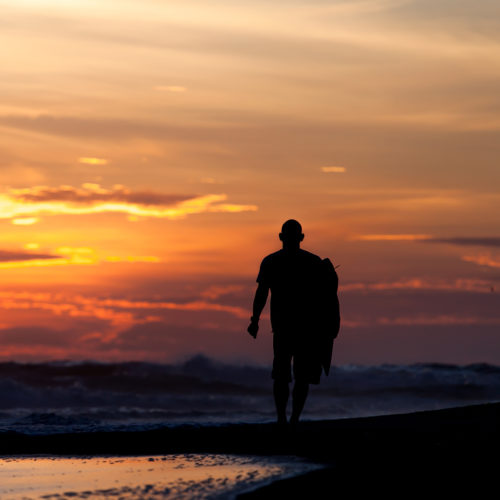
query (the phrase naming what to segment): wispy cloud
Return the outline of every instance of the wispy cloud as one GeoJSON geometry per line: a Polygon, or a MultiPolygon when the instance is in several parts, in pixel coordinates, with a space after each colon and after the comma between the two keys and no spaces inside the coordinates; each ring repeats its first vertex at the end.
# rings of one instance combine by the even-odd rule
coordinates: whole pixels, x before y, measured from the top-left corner
{"type": "Polygon", "coordinates": [[[22,218],[15,218],[11,220],[12,224],[17,225],[32,225],[38,222],[39,220],[38,218],[34,217],[26,217],[22,218]]]}
{"type": "Polygon", "coordinates": [[[418,326],[435,325],[439,326],[458,325],[500,325],[500,317],[495,317],[471,316],[449,315],[437,315],[435,316],[425,315],[419,316],[407,316],[392,318],[381,317],[375,322],[380,325],[393,326],[418,326]]]}
{"type": "Polygon", "coordinates": [[[211,194],[200,196],[162,193],[151,191],[133,191],[121,185],[116,185],[110,189],[104,188],[97,184],[86,183],[80,188],[69,186],[50,187],[46,186],[38,186],[22,189],[10,189],[6,194],[0,194],[0,218],[7,219],[32,218],[36,215],[74,215],[104,213],[122,213],[134,217],[145,217],[175,219],[184,217],[188,215],[206,212],[240,212],[257,210],[257,205],[247,205],[224,203],[227,198],[227,194],[211,194]]]}
{"type": "Polygon", "coordinates": [[[426,234],[366,234],[362,235],[358,235],[353,237],[354,240],[369,241],[418,241],[427,240],[433,237],[426,234]]]}
{"type": "Polygon", "coordinates": [[[245,288],[241,285],[215,285],[211,286],[201,293],[201,297],[213,300],[217,299],[222,296],[235,293],[236,292],[240,292],[245,288]]]}
{"type": "MultiPolygon", "coordinates": [[[[29,267],[73,266],[77,265],[96,265],[102,262],[117,263],[157,263],[161,262],[161,258],[154,256],[110,256],[100,257],[95,249],[86,247],[58,247],[54,253],[37,253],[4,251],[0,251],[0,269],[24,268],[29,267]]],[[[28,246],[24,247],[34,249],[39,247],[28,246]]]]}
{"type": "Polygon", "coordinates": [[[194,198],[192,195],[187,195],[167,194],[148,191],[138,191],[134,192],[122,185],[115,185],[110,189],[103,188],[99,184],[89,183],[84,183],[81,188],[65,185],[57,187],[41,186],[37,186],[21,189],[10,189],[9,196],[14,199],[24,202],[33,203],[42,202],[67,202],[77,204],[91,205],[100,202],[119,202],[132,203],[142,205],[172,205],[179,202],[194,198]]]}
{"type": "Polygon", "coordinates": [[[482,293],[489,293],[491,290],[491,281],[476,279],[436,280],[423,279],[421,278],[414,278],[405,280],[386,282],[364,283],[346,283],[341,286],[342,292],[357,291],[381,291],[404,290],[447,291],[464,291],[482,293]]]}
{"type": "Polygon", "coordinates": [[[484,255],[467,255],[462,257],[462,261],[474,263],[480,266],[495,268],[500,268],[500,257],[492,257],[491,255],[487,255],[483,254],[484,255]]]}
{"type": "Polygon", "coordinates": [[[130,120],[112,117],[108,118],[49,115],[43,114],[34,116],[17,114],[15,115],[0,115],[0,126],[20,130],[50,135],[87,139],[96,138],[102,140],[111,140],[141,138],[145,137],[151,140],[161,140],[194,142],[199,141],[210,141],[232,132],[228,127],[216,129],[198,124],[182,125],[173,122],[142,120],[130,120]]]}
{"type": "Polygon", "coordinates": [[[440,238],[431,238],[427,241],[431,243],[440,243],[461,246],[471,246],[494,247],[500,247],[500,237],[460,237],[440,238]]]}
{"type": "Polygon", "coordinates": [[[49,311],[57,315],[63,314],[75,317],[86,317],[104,319],[118,325],[129,324],[139,321],[149,321],[154,317],[150,314],[158,314],[162,311],[205,312],[213,312],[220,313],[240,319],[246,319],[249,313],[247,309],[237,306],[211,302],[207,300],[194,300],[186,302],[166,301],[157,301],[103,298],[91,296],[77,295],[69,295],[56,293],[4,292],[0,292],[0,309],[39,309],[49,311]]]}
{"type": "Polygon", "coordinates": [[[346,171],[346,167],[342,166],[323,166],[322,168],[321,166],[321,171],[325,173],[345,173],[346,171]]]}
{"type": "Polygon", "coordinates": [[[29,267],[46,267],[55,266],[78,265],[88,265],[97,264],[99,260],[94,250],[90,248],[78,248],[62,247],[57,249],[57,253],[53,254],[43,254],[25,253],[31,258],[19,259],[0,259],[0,269],[22,268],[29,267]]]}
{"type": "Polygon", "coordinates": [[[178,93],[182,93],[187,91],[187,88],[182,86],[174,85],[158,85],[160,86],[155,86],[154,89],[158,91],[169,92],[178,93]]]}
{"type": "Polygon", "coordinates": [[[81,157],[78,159],[79,163],[91,165],[104,165],[108,164],[108,160],[103,158],[91,157],[81,157]]]}
{"type": "Polygon", "coordinates": [[[365,234],[363,235],[356,235],[351,239],[366,241],[419,241],[428,243],[445,244],[460,246],[465,246],[500,247],[500,237],[438,237],[427,234],[365,234]]]}
{"type": "Polygon", "coordinates": [[[16,251],[0,250],[0,263],[23,262],[37,260],[54,259],[59,256],[46,253],[34,253],[22,251],[16,251]]]}

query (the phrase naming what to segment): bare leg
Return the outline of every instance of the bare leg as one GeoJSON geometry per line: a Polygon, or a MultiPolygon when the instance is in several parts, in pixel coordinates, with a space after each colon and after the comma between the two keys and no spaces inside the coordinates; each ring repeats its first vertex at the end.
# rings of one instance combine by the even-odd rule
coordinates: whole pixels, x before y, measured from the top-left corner
{"type": "Polygon", "coordinates": [[[302,410],[303,410],[308,393],[309,387],[309,383],[300,382],[296,381],[293,390],[292,413],[290,422],[294,425],[298,423],[302,410]]]}
{"type": "Polygon", "coordinates": [[[275,403],[277,415],[278,424],[287,424],[286,408],[289,396],[289,386],[287,381],[274,380],[273,390],[275,403]]]}

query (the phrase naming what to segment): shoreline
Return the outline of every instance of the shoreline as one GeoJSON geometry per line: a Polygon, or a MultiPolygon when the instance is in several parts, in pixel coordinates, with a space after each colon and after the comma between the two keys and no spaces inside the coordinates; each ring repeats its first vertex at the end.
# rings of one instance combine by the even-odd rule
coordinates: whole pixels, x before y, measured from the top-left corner
{"type": "Polygon", "coordinates": [[[423,494],[461,492],[465,489],[478,493],[483,488],[496,486],[495,482],[500,464],[500,402],[421,412],[349,419],[301,422],[296,432],[280,432],[275,424],[231,424],[224,426],[196,426],[192,425],[137,432],[92,432],[45,435],[27,435],[14,432],[0,432],[0,457],[17,457],[31,455],[72,456],[116,456],[163,455],[179,453],[202,453],[264,456],[289,455],[324,465],[324,468],[285,479],[278,479],[267,485],[239,495],[241,499],[276,497],[276,495],[322,495],[329,490],[369,493],[375,490],[403,494],[396,484],[403,482],[413,491],[423,494]]]}
{"type": "Polygon", "coordinates": [[[295,455],[307,458],[328,460],[329,445],[348,453],[351,445],[362,446],[383,440],[388,445],[397,446],[398,438],[403,437],[414,445],[430,444],[437,439],[448,444],[458,434],[465,439],[474,431],[480,439],[497,437],[500,427],[500,402],[417,412],[332,420],[301,421],[295,432],[282,430],[273,423],[244,423],[220,425],[203,425],[189,424],[152,430],[130,431],[98,431],[46,434],[26,434],[15,431],[0,432],[0,456],[39,454],[66,455],[82,456],[87,455],[136,455],[182,453],[219,453],[273,455],[295,455]]]}

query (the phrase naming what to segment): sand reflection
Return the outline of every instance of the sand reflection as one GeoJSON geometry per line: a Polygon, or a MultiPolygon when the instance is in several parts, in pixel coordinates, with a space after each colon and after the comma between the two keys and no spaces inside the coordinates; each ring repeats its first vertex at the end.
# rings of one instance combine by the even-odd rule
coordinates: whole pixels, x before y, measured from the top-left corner
{"type": "Polygon", "coordinates": [[[128,498],[153,498],[184,499],[196,497],[201,498],[228,498],[239,492],[264,483],[274,478],[287,476],[302,471],[309,470],[315,466],[292,459],[272,459],[259,457],[197,454],[184,454],[148,457],[104,457],[82,458],[39,457],[5,458],[0,460],[0,498],[6,500],[11,499],[103,498],[110,497],[128,498]]]}

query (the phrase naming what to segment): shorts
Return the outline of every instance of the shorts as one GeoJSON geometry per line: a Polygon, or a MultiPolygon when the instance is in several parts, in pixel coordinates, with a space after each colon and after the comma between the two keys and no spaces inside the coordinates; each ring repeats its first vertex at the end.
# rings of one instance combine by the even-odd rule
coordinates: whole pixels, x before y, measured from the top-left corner
{"type": "Polygon", "coordinates": [[[292,382],[292,358],[293,360],[293,378],[297,381],[310,384],[319,384],[321,375],[322,367],[319,355],[315,351],[313,345],[297,339],[297,336],[280,334],[273,333],[273,348],[274,354],[272,376],[273,380],[279,380],[288,382],[292,382]]]}

